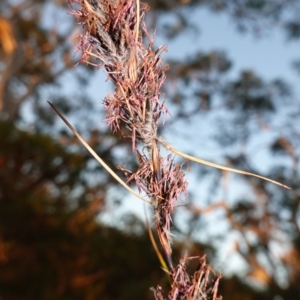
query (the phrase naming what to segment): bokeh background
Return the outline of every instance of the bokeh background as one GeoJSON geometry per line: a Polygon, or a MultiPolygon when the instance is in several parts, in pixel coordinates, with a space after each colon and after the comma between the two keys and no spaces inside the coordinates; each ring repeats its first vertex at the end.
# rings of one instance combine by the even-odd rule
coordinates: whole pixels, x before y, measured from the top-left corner
{"type": "MultiPolygon", "coordinates": [[[[165,43],[170,51],[163,56],[169,67],[163,92],[170,112],[161,128],[161,135],[177,148],[190,154],[229,166],[259,173],[288,185],[292,190],[287,190],[253,178],[235,175],[190,163],[187,176],[189,183],[188,198],[182,198],[175,213],[173,226],[174,260],[179,260],[186,250],[191,255],[205,255],[216,273],[223,273],[219,291],[224,299],[287,300],[300,298],[300,197],[299,193],[300,117],[299,85],[300,67],[300,2],[296,0],[148,0],[149,10],[146,19],[148,30],[152,35],[156,31],[156,47],[165,43]]],[[[75,67],[79,56],[72,41],[80,29],[69,12],[66,0],[2,0],[0,6],[0,300],[25,299],[154,299],[150,288],[159,285],[168,288],[168,279],[161,268],[148,236],[143,205],[124,191],[88,154],[49,107],[47,101],[54,103],[67,117],[103,159],[122,177],[117,165],[126,165],[133,170],[136,166],[129,139],[114,135],[105,124],[101,101],[113,88],[102,71],[81,64],[75,67]]],[[[151,210],[146,207],[149,221],[152,225],[151,210]]]]}

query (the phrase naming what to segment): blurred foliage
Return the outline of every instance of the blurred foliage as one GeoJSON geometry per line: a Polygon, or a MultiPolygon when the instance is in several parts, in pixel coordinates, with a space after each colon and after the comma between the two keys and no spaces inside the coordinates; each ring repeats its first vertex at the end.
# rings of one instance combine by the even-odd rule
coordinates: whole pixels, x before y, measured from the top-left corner
{"type": "MultiPolygon", "coordinates": [[[[115,229],[99,224],[96,219],[103,208],[104,201],[99,192],[92,194],[87,187],[71,197],[71,191],[85,184],[80,178],[86,160],[83,155],[76,153],[68,153],[48,136],[20,131],[12,123],[0,122],[1,147],[0,152],[0,203],[1,207],[0,214],[0,299],[131,299],[138,295],[146,295],[151,285],[155,285],[163,273],[146,234],[123,233],[115,229]]],[[[136,220],[131,220],[139,231],[144,232],[144,226],[136,220]]]]}
{"type": "MultiPolygon", "coordinates": [[[[86,133],[90,143],[109,165],[115,166],[120,157],[130,146],[126,140],[111,134],[108,128],[98,128],[90,119],[95,108],[87,93],[90,78],[94,73],[90,67],[80,66],[74,69],[73,47],[69,41],[75,30],[73,20],[66,17],[67,9],[64,1],[30,0],[3,0],[0,7],[0,252],[0,298],[8,299],[154,299],[149,287],[169,283],[159,264],[142,224],[134,217],[126,219],[127,228],[126,232],[104,226],[97,218],[106,209],[107,189],[116,183],[98,167],[91,167],[89,156],[80,151],[76,140],[68,132],[61,130],[55,114],[49,108],[46,101],[50,100],[75,121],[75,125],[86,133]]],[[[300,297],[300,228],[299,163],[300,135],[297,123],[299,116],[299,100],[295,99],[293,87],[282,77],[267,81],[253,70],[243,70],[235,79],[228,75],[233,63],[224,52],[215,50],[206,53],[198,51],[185,58],[169,60],[170,68],[164,90],[175,111],[172,122],[198,120],[208,114],[214,116],[214,141],[223,152],[228,164],[254,172],[258,171],[252,161],[253,151],[233,151],[235,146],[247,149],[252,139],[265,132],[270,133],[270,139],[266,147],[270,156],[271,165],[265,174],[292,187],[292,191],[287,191],[250,178],[242,178],[251,192],[233,202],[223,201],[204,208],[205,200],[199,204],[192,196],[187,206],[190,213],[187,225],[191,239],[207,229],[203,219],[207,212],[221,209],[228,225],[221,236],[211,236],[207,244],[193,244],[188,250],[192,256],[207,253],[210,260],[217,263],[218,252],[223,252],[217,242],[226,242],[234,236],[232,253],[244,261],[248,269],[240,278],[226,274],[226,268],[215,267],[226,275],[221,281],[220,294],[226,299],[283,299],[296,299],[300,297]],[[250,282],[259,283],[264,289],[255,289],[250,282]]],[[[240,31],[247,31],[261,37],[276,28],[285,32],[287,38],[299,42],[299,21],[300,3],[296,0],[257,1],[253,0],[149,0],[150,9],[148,21],[154,27],[166,17],[173,16],[172,22],[165,21],[160,31],[168,40],[197,27],[189,17],[189,12],[208,7],[212,12],[228,15],[240,31]]],[[[211,191],[216,190],[220,182],[221,174],[213,170],[200,173],[212,178],[211,191]]],[[[177,246],[173,257],[180,257],[180,251],[187,248],[186,244],[177,246]]],[[[175,218],[174,232],[181,237],[182,231],[175,218]]],[[[299,74],[300,57],[293,65],[299,74]]]]}

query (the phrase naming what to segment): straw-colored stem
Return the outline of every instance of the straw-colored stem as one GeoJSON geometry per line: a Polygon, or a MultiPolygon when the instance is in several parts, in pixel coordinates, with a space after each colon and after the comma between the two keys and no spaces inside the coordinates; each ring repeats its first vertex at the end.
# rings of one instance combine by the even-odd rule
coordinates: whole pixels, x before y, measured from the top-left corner
{"type": "MultiPolygon", "coordinates": [[[[157,244],[154,238],[153,234],[151,230],[151,227],[149,223],[147,213],[144,205],[144,212],[146,220],[146,224],[151,243],[157,256],[160,263],[163,269],[169,271],[167,264],[164,259],[161,253],[158,248],[157,244]]],[[[169,278],[170,281],[170,276],[168,276],[169,278]]]]}
{"type": "Polygon", "coordinates": [[[137,12],[136,30],[136,35],[135,40],[136,38],[136,43],[138,43],[139,32],[140,20],[140,1],[138,0],[136,0],[137,12]]]}
{"type": "Polygon", "coordinates": [[[130,104],[129,105],[129,101],[126,94],[125,93],[125,92],[121,84],[119,82],[118,84],[119,86],[124,98],[126,102],[127,107],[131,117],[133,120],[133,115],[130,104]]]}
{"type": "Polygon", "coordinates": [[[143,201],[149,204],[151,204],[152,203],[148,200],[142,197],[128,186],[103,160],[99,157],[96,153],[87,143],[82,137],[75,129],[59,111],[53,104],[48,101],[48,102],[53,109],[77,137],[80,141],[92,155],[105,169],[108,173],[112,175],[122,186],[135,196],[142,200],[143,201]]]}
{"type": "Polygon", "coordinates": [[[161,144],[167,149],[176,154],[191,161],[192,161],[205,165],[219,169],[226,171],[234,172],[237,173],[258,178],[272,183],[278,185],[287,189],[291,188],[279,182],[273,180],[266,177],[261,176],[257,174],[252,173],[241,170],[223,166],[192,156],[186,154],[174,148],[168,144],[168,143],[161,139],[158,139],[161,144]]]}

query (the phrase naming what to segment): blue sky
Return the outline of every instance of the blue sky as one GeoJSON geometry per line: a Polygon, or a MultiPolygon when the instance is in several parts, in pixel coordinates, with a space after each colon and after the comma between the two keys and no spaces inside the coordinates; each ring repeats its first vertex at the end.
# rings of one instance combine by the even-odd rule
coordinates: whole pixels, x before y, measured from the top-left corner
{"type": "Polygon", "coordinates": [[[199,26],[200,30],[199,35],[195,35],[186,34],[175,41],[175,43],[168,44],[169,53],[167,54],[173,56],[184,55],[200,50],[205,52],[213,49],[224,50],[234,62],[233,71],[234,75],[242,69],[247,68],[257,70],[261,75],[267,79],[284,76],[294,80],[294,73],[290,67],[291,60],[299,57],[299,44],[296,42],[288,42],[282,31],[279,27],[275,27],[271,30],[269,30],[260,38],[256,37],[250,32],[241,33],[237,31],[235,25],[230,17],[222,13],[215,14],[205,9],[200,9],[190,13],[190,19],[194,24],[199,26]]]}

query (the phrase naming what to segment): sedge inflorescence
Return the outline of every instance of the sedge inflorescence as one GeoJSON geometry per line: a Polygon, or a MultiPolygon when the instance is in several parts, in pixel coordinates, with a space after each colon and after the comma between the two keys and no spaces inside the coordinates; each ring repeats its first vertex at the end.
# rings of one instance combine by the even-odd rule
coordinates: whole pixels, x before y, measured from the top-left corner
{"type": "Polygon", "coordinates": [[[160,117],[167,112],[165,105],[160,99],[160,91],[165,79],[165,67],[162,63],[161,54],[165,50],[164,46],[153,51],[153,42],[150,38],[143,21],[146,5],[141,5],[139,14],[135,0],[120,1],[76,0],[70,2],[80,4],[80,9],[73,9],[72,13],[83,27],[83,32],[77,39],[77,46],[81,53],[81,62],[99,67],[104,67],[115,88],[114,93],[106,97],[103,101],[106,113],[106,120],[114,132],[118,131],[123,134],[125,128],[130,132],[133,152],[136,152],[139,168],[129,176],[128,181],[134,180],[139,190],[143,190],[151,200],[155,211],[157,227],[161,233],[160,236],[169,256],[171,253],[167,235],[170,231],[171,214],[174,210],[175,204],[180,194],[185,191],[187,185],[181,165],[174,162],[173,157],[169,155],[165,158],[161,157],[157,137],[157,130],[160,117]],[[140,153],[136,146],[138,142],[148,151],[140,153]],[[148,39],[148,46],[144,47],[144,38],[148,39]]]}
{"type": "MultiPolygon", "coordinates": [[[[147,9],[146,5],[140,4],[138,0],[68,0],[71,7],[71,13],[82,27],[82,32],[76,39],[77,49],[81,54],[80,62],[91,65],[105,68],[108,77],[114,85],[114,92],[106,97],[103,102],[106,114],[106,121],[113,131],[130,137],[133,151],[136,155],[139,166],[136,171],[129,171],[125,167],[119,168],[127,174],[127,182],[134,181],[140,191],[144,191],[151,201],[154,211],[154,219],[160,242],[169,263],[170,274],[173,279],[172,290],[169,295],[173,295],[171,299],[191,299],[183,296],[190,294],[191,290],[200,290],[200,284],[204,279],[197,283],[192,275],[187,275],[184,268],[174,268],[172,264],[170,239],[171,223],[171,217],[180,194],[186,191],[187,186],[181,164],[174,163],[173,155],[161,156],[158,142],[160,139],[157,135],[159,121],[163,114],[168,112],[164,102],[161,98],[160,91],[165,79],[165,72],[167,67],[162,64],[161,54],[167,49],[163,46],[153,50],[154,39],[149,36],[144,21],[144,16],[147,9]],[[182,277],[186,279],[185,284],[179,284],[186,287],[180,292],[178,280],[182,281],[182,277]],[[138,145],[144,150],[139,152],[138,145]]],[[[158,287],[155,293],[157,300],[160,296],[160,290],[158,287]]],[[[195,299],[207,299],[196,297],[195,299]]]]}

